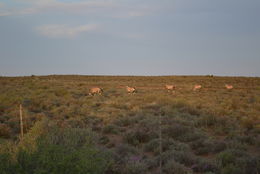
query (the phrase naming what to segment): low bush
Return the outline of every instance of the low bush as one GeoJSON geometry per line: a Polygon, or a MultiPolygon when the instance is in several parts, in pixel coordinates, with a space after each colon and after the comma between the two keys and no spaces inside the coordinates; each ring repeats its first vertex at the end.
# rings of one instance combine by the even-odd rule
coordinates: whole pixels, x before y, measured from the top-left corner
{"type": "Polygon", "coordinates": [[[131,157],[129,156],[138,155],[139,153],[139,151],[134,147],[127,144],[122,144],[120,145],[115,147],[114,149],[115,157],[116,161],[120,162],[124,162],[128,160],[131,157]]]}
{"type": "Polygon", "coordinates": [[[144,150],[145,152],[149,152],[158,153],[159,151],[159,139],[154,139],[150,141],[144,145],[144,150]]]}
{"type": "Polygon", "coordinates": [[[187,174],[191,173],[191,171],[183,165],[178,163],[177,162],[173,160],[169,160],[163,167],[163,172],[166,174],[187,174]]]}
{"type": "Polygon", "coordinates": [[[246,144],[242,143],[236,139],[230,139],[232,140],[227,140],[226,144],[228,149],[233,149],[238,150],[245,151],[247,148],[246,144]]]}
{"type": "Polygon", "coordinates": [[[7,153],[1,153],[0,156],[0,173],[3,174],[10,174],[15,173],[16,170],[15,167],[14,163],[11,158],[11,155],[7,153]]]}
{"type": "Polygon", "coordinates": [[[227,147],[227,146],[226,142],[222,141],[213,141],[212,144],[212,152],[217,153],[218,153],[225,150],[227,147]]]}
{"type": "Polygon", "coordinates": [[[177,162],[182,164],[186,166],[192,166],[196,161],[196,156],[190,151],[174,151],[173,156],[174,160],[177,162]]]}
{"type": "MultiPolygon", "coordinates": [[[[162,139],[162,151],[164,152],[169,150],[180,151],[189,151],[190,149],[188,145],[186,144],[175,141],[174,140],[170,138],[171,139],[166,138],[168,139],[162,139]]],[[[154,155],[158,155],[159,153],[159,141],[161,141],[157,138],[155,139],[153,139],[144,145],[144,151],[147,152],[152,152],[156,154],[154,155]]]]}
{"type": "Polygon", "coordinates": [[[221,169],[221,173],[228,174],[236,174],[234,173],[243,174],[256,174],[259,170],[260,169],[259,164],[260,160],[258,156],[258,158],[250,155],[243,151],[237,150],[229,149],[220,153],[217,157],[217,163],[220,169],[221,169]]]}
{"type": "Polygon", "coordinates": [[[68,91],[65,89],[59,88],[61,89],[57,89],[53,91],[56,96],[61,97],[62,97],[68,94],[68,91]]]}
{"type": "Polygon", "coordinates": [[[199,126],[202,126],[206,127],[215,126],[213,125],[217,124],[217,118],[213,115],[204,115],[202,116],[198,119],[196,124],[199,126]]]}
{"type": "Polygon", "coordinates": [[[202,155],[207,154],[211,152],[213,152],[214,144],[213,146],[213,141],[212,141],[208,139],[200,139],[196,140],[197,141],[191,143],[192,148],[197,151],[195,153],[198,155],[202,155]]]}
{"type": "Polygon", "coordinates": [[[118,134],[119,131],[117,126],[113,125],[114,124],[111,124],[104,126],[102,130],[103,133],[106,134],[118,134]]]}
{"type": "Polygon", "coordinates": [[[158,136],[153,132],[146,132],[142,130],[138,129],[138,130],[131,131],[126,133],[123,138],[124,138],[124,141],[129,144],[136,146],[140,144],[145,143],[151,140],[152,139],[156,138],[158,136]]]}
{"type": "Polygon", "coordinates": [[[3,124],[0,123],[0,138],[9,138],[11,135],[11,131],[10,127],[7,126],[9,125],[3,124]]]}
{"type": "Polygon", "coordinates": [[[115,124],[122,127],[126,127],[133,124],[135,122],[132,120],[130,119],[132,118],[125,116],[123,117],[122,117],[116,120],[118,121],[115,121],[115,124]]]}
{"type": "Polygon", "coordinates": [[[196,156],[191,152],[193,151],[181,151],[169,150],[162,153],[162,160],[163,164],[165,164],[169,161],[173,160],[185,166],[189,167],[196,163],[196,156]]]}
{"type": "Polygon", "coordinates": [[[17,134],[15,135],[20,134],[20,122],[18,117],[11,116],[11,117],[6,123],[8,126],[9,127],[11,128],[12,132],[13,133],[17,134]]]}
{"type": "Polygon", "coordinates": [[[121,173],[128,174],[143,174],[147,172],[148,168],[146,164],[144,162],[140,161],[132,161],[128,162],[125,166],[121,168],[121,173]]]}
{"type": "Polygon", "coordinates": [[[214,161],[207,160],[202,158],[198,158],[195,164],[191,166],[192,170],[195,172],[211,172],[218,173],[218,168],[214,161]]]}
{"type": "MultiPolygon", "coordinates": [[[[159,153],[159,148],[160,142],[159,144],[160,140],[157,138],[155,139],[153,139],[144,145],[144,151],[147,152],[152,152],[156,154],[157,156],[159,153]]],[[[162,142],[162,150],[163,152],[169,150],[170,150],[170,149],[174,144],[174,143],[173,139],[163,139],[162,142]]]]}
{"type": "Polygon", "coordinates": [[[108,143],[109,143],[110,140],[109,139],[107,136],[101,136],[99,139],[99,143],[104,145],[108,143]]]}
{"type": "Polygon", "coordinates": [[[228,141],[232,142],[231,141],[246,145],[254,145],[254,144],[256,141],[257,135],[251,134],[253,135],[247,135],[243,134],[245,135],[229,134],[231,135],[227,136],[227,141],[228,141]]]}
{"type": "Polygon", "coordinates": [[[189,142],[194,141],[198,139],[204,139],[205,137],[205,135],[199,131],[195,129],[192,131],[188,132],[182,136],[181,136],[176,139],[182,142],[189,142]]]}
{"type": "Polygon", "coordinates": [[[253,129],[255,124],[255,120],[253,118],[243,117],[241,121],[241,122],[242,128],[243,126],[246,130],[250,131],[249,130],[253,129]]]}
{"type": "Polygon", "coordinates": [[[99,174],[104,173],[109,166],[109,157],[107,153],[98,149],[94,145],[94,139],[92,138],[93,134],[89,130],[83,129],[66,128],[66,129],[61,128],[56,124],[46,121],[36,125],[28,135],[24,137],[24,141],[19,144],[18,149],[15,155],[16,159],[12,161],[12,166],[10,165],[9,156],[0,154],[1,160],[6,162],[0,164],[0,172],[8,174],[13,170],[13,173],[39,173],[43,174],[54,173],[74,174],[86,173],[99,174]],[[2,159],[7,157],[8,159],[2,159]]]}
{"type": "Polygon", "coordinates": [[[186,134],[191,131],[189,127],[183,125],[177,124],[176,123],[172,125],[167,125],[162,127],[162,132],[163,134],[168,136],[174,139],[176,139],[180,137],[182,137],[186,134]]]}
{"type": "Polygon", "coordinates": [[[159,165],[159,158],[157,157],[151,157],[146,159],[145,158],[145,162],[146,164],[148,169],[151,170],[152,170],[158,167],[159,165]]]}

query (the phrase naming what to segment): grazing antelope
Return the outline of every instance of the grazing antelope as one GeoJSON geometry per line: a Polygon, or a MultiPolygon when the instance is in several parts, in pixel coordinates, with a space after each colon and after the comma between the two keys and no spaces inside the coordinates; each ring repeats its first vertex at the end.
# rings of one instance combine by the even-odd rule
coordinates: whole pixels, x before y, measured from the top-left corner
{"type": "Polygon", "coordinates": [[[233,89],[233,85],[229,85],[227,84],[225,85],[226,89],[230,90],[233,89]]]}
{"type": "Polygon", "coordinates": [[[93,95],[97,94],[101,95],[103,91],[101,88],[97,87],[94,87],[90,89],[90,91],[89,95],[93,95]]]}
{"type": "Polygon", "coordinates": [[[126,86],[126,89],[128,93],[135,93],[136,92],[136,88],[132,87],[126,86]]]}
{"type": "Polygon", "coordinates": [[[173,90],[177,87],[174,85],[165,85],[165,87],[168,91],[173,90]]]}
{"type": "Polygon", "coordinates": [[[195,85],[193,89],[194,91],[199,90],[203,87],[200,85],[195,85]]]}

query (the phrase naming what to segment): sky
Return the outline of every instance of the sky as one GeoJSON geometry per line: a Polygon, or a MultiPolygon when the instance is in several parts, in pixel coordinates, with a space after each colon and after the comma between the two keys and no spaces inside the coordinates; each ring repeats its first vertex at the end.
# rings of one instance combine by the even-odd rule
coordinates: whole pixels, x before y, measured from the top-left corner
{"type": "Polygon", "coordinates": [[[0,0],[0,76],[16,76],[62,74],[99,75],[205,75],[211,74],[222,76],[260,76],[260,0],[0,0]]]}

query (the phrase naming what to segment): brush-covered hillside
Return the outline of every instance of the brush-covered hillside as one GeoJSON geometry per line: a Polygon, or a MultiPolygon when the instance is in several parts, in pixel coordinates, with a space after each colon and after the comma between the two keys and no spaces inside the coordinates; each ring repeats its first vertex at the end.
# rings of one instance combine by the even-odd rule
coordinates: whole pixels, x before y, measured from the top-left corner
{"type": "Polygon", "coordinates": [[[145,174],[193,174],[260,174],[260,78],[200,76],[171,76],[151,77],[109,76],[58,76],[7,77],[0,77],[0,174],[7,174],[145,174]],[[91,87],[99,87],[103,90],[102,95],[88,95],[91,87]],[[19,107],[21,103],[22,109],[24,137],[21,137],[20,115],[19,107]],[[127,93],[125,86],[136,87],[136,93],[127,93]],[[165,90],[165,84],[177,86],[174,90],[165,90]],[[225,84],[233,85],[233,89],[226,89],[225,84]],[[201,89],[193,90],[194,85],[201,85],[201,89]]]}

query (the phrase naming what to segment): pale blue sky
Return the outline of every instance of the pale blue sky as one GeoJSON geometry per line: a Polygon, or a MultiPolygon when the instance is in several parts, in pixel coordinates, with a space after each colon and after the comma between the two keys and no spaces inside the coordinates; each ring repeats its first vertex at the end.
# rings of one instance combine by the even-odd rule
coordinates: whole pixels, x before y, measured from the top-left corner
{"type": "Polygon", "coordinates": [[[260,0],[0,0],[0,75],[12,76],[21,75],[73,74],[92,75],[204,75],[209,74],[235,76],[260,76],[260,0]]]}

